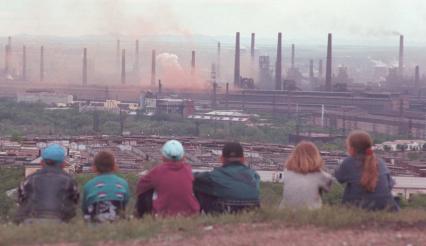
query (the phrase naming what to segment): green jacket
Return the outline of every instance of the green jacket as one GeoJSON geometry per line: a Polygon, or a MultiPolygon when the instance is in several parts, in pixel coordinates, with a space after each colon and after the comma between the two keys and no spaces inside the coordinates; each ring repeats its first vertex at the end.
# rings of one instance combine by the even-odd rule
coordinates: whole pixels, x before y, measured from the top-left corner
{"type": "Polygon", "coordinates": [[[87,182],[84,186],[84,191],[82,205],[82,210],[85,211],[87,210],[88,206],[96,202],[105,201],[121,201],[126,205],[129,199],[130,194],[128,185],[127,181],[119,177],[113,173],[108,173],[96,176],[87,182]]]}
{"type": "Polygon", "coordinates": [[[259,200],[259,189],[260,177],[256,172],[240,162],[232,162],[223,165],[222,167],[214,168],[214,170],[210,172],[195,173],[194,190],[195,192],[199,192],[216,197],[220,199],[229,200],[259,200]]]}

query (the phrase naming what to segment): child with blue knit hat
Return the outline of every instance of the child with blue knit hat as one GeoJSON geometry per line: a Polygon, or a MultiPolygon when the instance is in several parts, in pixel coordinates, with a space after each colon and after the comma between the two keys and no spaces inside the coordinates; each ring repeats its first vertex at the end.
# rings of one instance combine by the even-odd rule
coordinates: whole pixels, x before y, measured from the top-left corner
{"type": "Polygon", "coordinates": [[[165,143],[161,149],[162,159],[163,163],[155,167],[139,180],[137,188],[138,201],[136,206],[137,210],[137,215],[141,216],[145,213],[144,208],[152,208],[152,213],[157,215],[166,216],[173,216],[180,215],[187,216],[199,213],[200,207],[193,193],[193,179],[191,166],[185,162],[184,156],[185,152],[181,143],[176,140],[170,140],[165,143]],[[151,205],[145,203],[151,203],[151,199],[146,199],[146,193],[150,197],[153,191],[155,195],[151,205]]]}
{"type": "Polygon", "coordinates": [[[65,149],[61,146],[57,144],[51,144],[41,151],[41,169],[30,175],[22,182],[18,190],[18,209],[16,219],[17,223],[35,223],[58,222],[67,222],[76,215],[76,208],[79,198],[79,193],[76,181],[68,174],[63,170],[65,161],[65,149]]]}

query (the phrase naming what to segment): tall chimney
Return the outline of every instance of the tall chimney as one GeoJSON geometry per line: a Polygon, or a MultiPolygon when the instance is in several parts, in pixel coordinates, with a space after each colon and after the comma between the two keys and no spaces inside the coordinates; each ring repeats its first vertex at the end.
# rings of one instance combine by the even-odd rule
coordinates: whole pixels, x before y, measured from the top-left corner
{"type": "Polygon", "coordinates": [[[24,44],[23,48],[22,59],[22,79],[25,81],[27,78],[27,72],[26,74],[27,66],[26,50],[26,46],[24,44]]]}
{"type": "Polygon", "coordinates": [[[117,39],[116,44],[116,69],[119,70],[120,64],[120,56],[121,50],[120,45],[120,41],[121,40],[117,39]]]}
{"type": "Polygon", "coordinates": [[[314,63],[313,59],[311,59],[309,65],[309,77],[311,81],[312,81],[312,80],[314,77],[314,70],[313,66],[314,68],[314,63]]]}
{"type": "Polygon", "coordinates": [[[216,107],[216,91],[217,87],[216,78],[216,67],[214,63],[211,66],[211,82],[213,87],[212,88],[212,101],[211,105],[213,109],[214,108],[216,107]]]}
{"type": "Polygon", "coordinates": [[[135,57],[134,66],[134,70],[137,74],[139,76],[140,67],[139,63],[140,63],[139,58],[140,54],[139,51],[139,40],[136,40],[135,43],[135,57]]]}
{"type": "Polygon", "coordinates": [[[161,80],[158,80],[158,94],[161,95],[162,93],[162,84],[161,80]]]}
{"type": "Polygon", "coordinates": [[[121,83],[124,84],[126,83],[126,64],[125,49],[122,49],[121,58],[122,56],[121,61],[121,83]]]}
{"type": "Polygon", "coordinates": [[[321,78],[323,77],[323,60],[321,59],[319,60],[319,64],[318,73],[319,71],[318,77],[321,78]]]}
{"type": "Polygon", "coordinates": [[[82,74],[82,83],[83,85],[87,85],[87,48],[84,48],[83,53],[83,57],[82,74]]]}
{"type": "Polygon", "coordinates": [[[234,73],[234,87],[239,87],[240,85],[240,33],[238,32],[236,32],[235,49],[235,54],[234,73]]]}
{"type": "Polygon", "coordinates": [[[155,86],[156,74],[156,50],[154,50],[156,49],[152,50],[152,55],[151,72],[151,85],[154,86],[155,86]]]}
{"type": "Polygon", "coordinates": [[[400,35],[399,52],[399,62],[398,67],[399,75],[402,79],[403,76],[404,58],[404,36],[402,35],[400,35]]]}
{"type": "Polygon", "coordinates": [[[8,58],[8,53],[9,55],[8,48],[9,50],[8,46],[9,47],[7,44],[3,47],[5,48],[4,57],[4,73],[7,74],[8,74],[9,67],[8,58]]]}
{"type": "Polygon", "coordinates": [[[40,51],[40,82],[43,82],[44,80],[44,46],[41,46],[40,51]]]}
{"type": "Polygon", "coordinates": [[[275,90],[282,90],[282,48],[282,36],[281,32],[278,33],[277,50],[276,62],[275,73],[275,90]]]}
{"type": "Polygon", "coordinates": [[[327,91],[331,91],[332,89],[332,35],[330,32],[328,35],[327,54],[326,71],[325,86],[325,90],[327,91]]]}
{"type": "Polygon", "coordinates": [[[255,33],[252,33],[251,36],[251,58],[254,59],[255,55],[255,33]]]}
{"type": "Polygon", "coordinates": [[[11,73],[12,67],[11,68],[12,64],[12,40],[11,36],[8,36],[8,42],[7,47],[8,45],[7,54],[7,73],[11,73]]]}
{"type": "Polygon", "coordinates": [[[195,51],[193,50],[191,54],[191,75],[194,75],[195,73],[195,68],[196,64],[195,57],[195,51]]]}
{"type": "Polygon", "coordinates": [[[219,82],[220,78],[220,72],[221,56],[221,44],[219,41],[217,44],[217,64],[216,73],[217,79],[219,82]]]}
{"type": "Polygon", "coordinates": [[[291,49],[291,68],[294,68],[295,66],[295,46],[296,45],[292,44],[291,49]]]}
{"type": "Polygon", "coordinates": [[[419,69],[419,65],[416,65],[415,70],[415,89],[417,90],[421,89],[419,87],[420,73],[419,69]]]}

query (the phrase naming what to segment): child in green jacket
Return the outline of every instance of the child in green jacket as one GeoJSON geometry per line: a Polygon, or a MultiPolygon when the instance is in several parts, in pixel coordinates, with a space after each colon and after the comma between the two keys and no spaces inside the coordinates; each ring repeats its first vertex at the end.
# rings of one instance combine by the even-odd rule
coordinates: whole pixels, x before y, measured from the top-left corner
{"type": "Polygon", "coordinates": [[[101,151],[94,157],[93,168],[98,175],[89,181],[84,186],[84,190],[82,208],[85,220],[92,222],[112,222],[124,216],[124,211],[129,199],[129,189],[127,181],[117,176],[115,173],[117,169],[114,156],[110,153],[105,151],[101,151]]]}

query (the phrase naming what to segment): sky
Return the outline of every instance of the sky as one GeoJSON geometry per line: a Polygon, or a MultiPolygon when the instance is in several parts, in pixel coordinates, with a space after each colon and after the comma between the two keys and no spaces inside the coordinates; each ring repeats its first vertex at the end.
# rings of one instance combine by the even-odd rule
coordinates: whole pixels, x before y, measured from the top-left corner
{"type": "Polygon", "coordinates": [[[232,36],[237,30],[245,36],[254,31],[259,38],[275,38],[277,32],[283,32],[284,37],[300,40],[323,40],[329,31],[342,40],[359,40],[388,42],[401,32],[405,35],[407,43],[422,43],[426,38],[426,0],[420,0],[232,0],[0,0],[0,36],[21,34],[66,36],[97,35],[109,34],[116,36],[137,36],[155,34],[174,34],[191,35],[198,34],[216,36],[232,36]]]}

